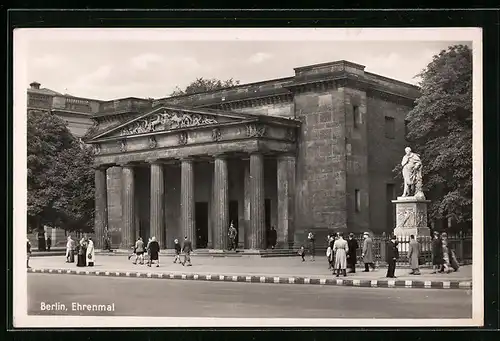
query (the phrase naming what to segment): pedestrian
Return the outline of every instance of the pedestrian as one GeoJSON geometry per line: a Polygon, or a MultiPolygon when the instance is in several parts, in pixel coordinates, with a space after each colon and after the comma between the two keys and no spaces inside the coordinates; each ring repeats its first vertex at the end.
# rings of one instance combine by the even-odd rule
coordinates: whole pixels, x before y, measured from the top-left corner
{"type": "Polygon", "coordinates": [[[144,263],[144,243],[141,237],[139,237],[136,242],[135,245],[134,251],[135,255],[135,259],[133,263],[133,264],[137,264],[137,261],[141,262],[139,264],[143,265],[144,263]]]}
{"type": "Polygon", "coordinates": [[[408,257],[411,270],[410,275],[420,275],[419,266],[420,249],[420,245],[417,240],[416,240],[414,235],[410,235],[410,240],[408,253],[408,257]]]}
{"type": "Polygon", "coordinates": [[[272,226],[270,232],[269,232],[271,248],[274,249],[275,249],[277,242],[277,232],[274,226],[272,226]]]}
{"type": "Polygon", "coordinates": [[[160,246],[154,235],[151,239],[151,241],[148,246],[148,250],[149,258],[148,265],[150,268],[152,264],[155,260],[157,262],[156,267],[159,267],[159,258],[160,246]]]}
{"type": "Polygon", "coordinates": [[[29,262],[31,254],[31,244],[28,238],[27,241],[27,268],[32,268],[29,266],[29,262]]]}
{"type": "Polygon", "coordinates": [[[66,263],[73,263],[74,261],[74,253],[73,255],[74,249],[74,242],[70,235],[67,237],[66,252],[66,263]]]}
{"type": "Polygon", "coordinates": [[[152,241],[152,237],[150,237],[149,239],[148,237],[148,242],[145,248],[144,258],[144,262],[146,262],[146,264],[149,264],[150,256],[150,244],[152,241]]]}
{"type": "Polygon", "coordinates": [[[449,273],[453,270],[451,270],[450,253],[450,248],[449,243],[446,232],[443,232],[441,235],[443,262],[443,270],[445,273],[449,273]]]}
{"type": "Polygon", "coordinates": [[[187,238],[189,237],[185,236],[183,245],[182,250],[182,251],[184,255],[184,260],[182,263],[183,267],[184,266],[186,265],[186,261],[188,263],[187,266],[192,266],[191,262],[190,253],[193,251],[192,246],[192,242],[187,238]]]}
{"type": "Polygon", "coordinates": [[[87,241],[85,237],[83,237],[77,245],[78,249],[77,266],[80,267],[85,267],[86,265],[86,255],[87,245],[87,241]]]}
{"type": "Polygon", "coordinates": [[[443,254],[442,243],[439,232],[438,231],[434,231],[433,235],[432,244],[432,256],[433,272],[431,273],[435,274],[438,272],[442,272],[443,262],[443,254]]]}
{"type": "Polygon", "coordinates": [[[309,250],[311,257],[311,261],[315,261],[315,234],[314,236],[313,232],[309,232],[308,237],[309,246],[309,250]]]}
{"type": "Polygon", "coordinates": [[[175,255],[173,263],[177,263],[177,261],[182,264],[181,258],[180,257],[181,249],[181,245],[179,243],[178,239],[175,239],[174,242],[175,255]]]}
{"type": "Polygon", "coordinates": [[[40,229],[42,230],[38,230],[37,237],[38,235],[38,251],[46,251],[46,246],[45,233],[44,229],[40,229]]]}
{"type": "Polygon", "coordinates": [[[333,249],[334,239],[332,235],[328,235],[327,237],[327,241],[328,245],[326,254],[327,258],[328,266],[329,264],[328,270],[333,269],[333,258],[334,260],[333,253],[333,249]]]}
{"type": "Polygon", "coordinates": [[[47,246],[47,251],[50,252],[51,244],[52,246],[52,241],[49,235],[47,238],[46,244],[47,246]]]}
{"type": "Polygon", "coordinates": [[[386,249],[386,259],[388,266],[386,277],[391,278],[396,278],[395,273],[396,266],[396,262],[399,257],[399,252],[397,246],[397,241],[396,236],[392,235],[390,240],[387,244],[386,249]]]}
{"type": "Polygon", "coordinates": [[[348,239],[348,245],[347,262],[350,269],[350,273],[355,273],[356,271],[357,257],[357,250],[359,247],[359,245],[357,241],[354,237],[354,233],[350,233],[348,239]]]}
{"type": "Polygon", "coordinates": [[[343,237],[342,233],[338,233],[338,239],[334,243],[333,251],[335,252],[335,256],[334,275],[336,272],[336,277],[340,277],[339,276],[342,271],[344,277],[347,276],[346,267],[347,269],[347,255],[349,251],[348,243],[343,237]]]}
{"type": "Polygon", "coordinates": [[[128,260],[132,259],[131,258],[131,257],[135,257],[135,261],[137,260],[136,249],[135,242],[131,248],[132,250],[132,254],[131,252],[128,256],[128,260]]]}
{"type": "Polygon", "coordinates": [[[111,252],[111,245],[110,238],[105,236],[103,237],[104,241],[103,242],[104,250],[106,250],[110,252],[111,252]]]}
{"type": "Polygon", "coordinates": [[[300,255],[302,259],[302,262],[305,262],[305,249],[303,245],[302,245],[299,250],[298,253],[299,257],[300,255]]]}
{"type": "Polygon", "coordinates": [[[363,263],[364,263],[365,268],[364,272],[369,272],[369,270],[370,266],[374,271],[375,269],[375,265],[373,259],[373,241],[368,232],[365,232],[363,237],[364,237],[362,252],[363,263]]]}
{"type": "Polygon", "coordinates": [[[95,258],[95,253],[94,244],[92,238],[89,237],[88,240],[88,245],[86,251],[86,258],[87,266],[91,266],[90,267],[94,266],[95,258]]]}
{"type": "Polygon", "coordinates": [[[236,243],[237,231],[232,221],[231,221],[228,233],[229,240],[230,244],[229,246],[229,250],[232,250],[236,251],[236,243]]]}

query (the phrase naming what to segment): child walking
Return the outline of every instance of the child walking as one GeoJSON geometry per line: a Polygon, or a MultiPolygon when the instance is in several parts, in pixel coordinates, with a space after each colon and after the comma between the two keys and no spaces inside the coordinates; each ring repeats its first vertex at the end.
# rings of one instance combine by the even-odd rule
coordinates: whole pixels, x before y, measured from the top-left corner
{"type": "Polygon", "coordinates": [[[175,239],[174,242],[175,255],[173,263],[177,263],[178,260],[179,262],[180,264],[181,262],[180,255],[181,249],[181,245],[179,243],[178,239],[175,239]]]}
{"type": "Polygon", "coordinates": [[[301,247],[298,252],[298,255],[301,256],[302,260],[302,262],[305,262],[305,250],[304,246],[301,246],[301,247]]]}

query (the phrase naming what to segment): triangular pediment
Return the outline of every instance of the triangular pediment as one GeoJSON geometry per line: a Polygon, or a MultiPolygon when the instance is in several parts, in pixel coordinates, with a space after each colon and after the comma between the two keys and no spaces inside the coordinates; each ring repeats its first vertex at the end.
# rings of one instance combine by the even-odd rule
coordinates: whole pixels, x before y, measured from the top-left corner
{"type": "Polygon", "coordinates": [[[193,128],[208,126],[215,126],[230,123],[241,122],[255,120],[257,116],[249,114],[232,113],[209,109],[197,109],[169,106],[161,106],[143,115],[139,116],[101,133],[94,136],[92,140],[107,138],[131,136],[159,132],[172,131],[180,129],[193,128]]]}

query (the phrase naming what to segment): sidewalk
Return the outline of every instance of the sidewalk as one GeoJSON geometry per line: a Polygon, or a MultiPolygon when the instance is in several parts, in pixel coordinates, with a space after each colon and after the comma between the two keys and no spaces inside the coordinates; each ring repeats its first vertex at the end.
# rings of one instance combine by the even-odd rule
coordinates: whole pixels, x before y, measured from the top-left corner
{"type": "Polygon", "coordinates": [[[472,285],[472,266],[468,265],[460,268],[458,272],[447,274],[432,274],[432,269],[421,269],[422,274],[418,276],[409,275],[409,269],[396,269],[396,279],[385,278],[386,268],[382,268],[366,273],[358,263],[357,273],[338,277],[332,275],[325,260],[318,258],[315,262],[309,261],[303,262],[297,257],[289,258],[231,257],[192,257],[193,267],[184,267],[179,264],[172,264],[173,257],[167,256],[162,257],[160,267],[148,267],[144,265],[135,265],[124,256],[106,257],[96,257],[96,265],[92,268],[88,267],[80,268],[76,267],[76,263],[65,263],[64,256],[34,258],[30,259],[31,272],[69,273],[74,274],[78,272],[91,275],[146,277],[180,279],[211,280],[217,280],[245,282],[320,284],[373,287],[405,287],[428,288],[461,288],[470,289],[472,285]]]}

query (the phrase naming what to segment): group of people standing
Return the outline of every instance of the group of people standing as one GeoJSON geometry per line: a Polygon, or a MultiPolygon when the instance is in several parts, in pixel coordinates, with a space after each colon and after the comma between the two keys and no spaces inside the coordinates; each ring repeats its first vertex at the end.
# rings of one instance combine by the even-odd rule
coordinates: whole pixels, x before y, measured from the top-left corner
{"type": "MultiPolygon", "coordinates": [[[[349,269],[349,273],[356,273],[357,255],[357,250],[359,249],[359,245],[353,233],[350,233],[346,241],[343,237],[343,233],[339,232],[334,235],[327,235],[328,242],[328,246],[326,255],[329,266],[329,270],[333,270],[333,274],[339,277],[341,273],[345,276],[347,276],[347,269],[349,269]]],[[[362,255],[365,266],[365,272],[368,272],[370,267],[375,270],[375,266],[373,260],[372,240],[368,233],[364,233],[364,240],[362,248],[362,255]]]]}
{"type": "Polygon", "coordinates": [[[434,269],[433,273],[439,272],[440,273],[449,273],[454,271],[458,271],[459,265],[454,252],[450,247],[448,239],[447,233],[444,232],[440,234],[436,230],[433,234],[432,246],[433,264],[434,269]]]}
{"type": "Polygon", "coordinates": [[[77,256],[77,267],[94,266],[95,260],[95,250],[94,243],[91,237],[84,236],[78,243],[74,241],[70,235],[67,239],[66,252],[66,263],[74,263],[74,259],[75,253],[77,256]]]}

